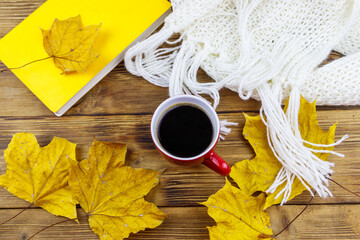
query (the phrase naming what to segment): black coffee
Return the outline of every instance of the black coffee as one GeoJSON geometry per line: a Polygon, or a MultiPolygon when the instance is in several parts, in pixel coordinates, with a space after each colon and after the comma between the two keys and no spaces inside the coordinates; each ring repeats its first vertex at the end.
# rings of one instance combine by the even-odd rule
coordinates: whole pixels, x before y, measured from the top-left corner
{"type": "Polygon", "coordinates": [[[190,105],[182,105],[172,109],[165,114],[159,122],[158,131],[158,138],[163,148],[173,155],[180,157],[187,158],[195,156],[203,152],[211,143],[213,136],[213,127],[208,115],[198,108],[190,105]]]}

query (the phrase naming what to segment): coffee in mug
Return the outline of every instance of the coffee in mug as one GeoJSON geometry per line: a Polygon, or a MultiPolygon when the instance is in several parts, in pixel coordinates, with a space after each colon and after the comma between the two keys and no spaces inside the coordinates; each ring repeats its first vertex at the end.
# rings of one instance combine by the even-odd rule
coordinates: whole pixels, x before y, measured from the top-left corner
{"type": "Polygon", "coordinates": [[[154,113],[151,122],[151,137],[156,147],[165,157],[169,162],[181,165],[192,165],[203,164],[223,176],[227,176],[231,170],[229,166],[219,155],[215,153],[214,149],[220,137],[220,121],[215,111],[207,101],[202,98],[190,95],[179,95],[174,97],[169,98],[160,104],[154,113]]]}
{"type": "Polygon", "coordinates": [[[206,150],[212,141],[213,137],[213,128],[212,123],[208,115],[200,108],[194,105],[188,104],[176,105],[167,111],[165,113],[160,120],[158,126],[158,136],[160,143],[165,150],[177,157],[187,158],[197,156],[206,150]]]}

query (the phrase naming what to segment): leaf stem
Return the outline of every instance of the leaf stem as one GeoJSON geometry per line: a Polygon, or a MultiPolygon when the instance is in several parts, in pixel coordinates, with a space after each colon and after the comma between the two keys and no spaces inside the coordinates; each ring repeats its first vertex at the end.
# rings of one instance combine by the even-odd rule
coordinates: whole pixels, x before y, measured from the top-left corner
{"type": "Polygon", "coordinates": [[[48,57],[32,61],[23,65],[19,67],[12,68],[8,68],[0,70],[0,72],[4,72],[9,70],[13,70],[22,68],[30,64],[41,61],[49,59],[53,57],[54,56],[50,56],[48,57]]]}
{"type": "Polygon", "coordinates": [[[334,183],[343,189],[354,195],[358,197],[360,197],[360,195],[346,188],[334,180],[330,178],[326,177],[326,178],[334,183]]]}
{"type": "Polygon", "coordinates": [[[63,223],[74,220],[74,221],[77,220],[87,217],[89,216],[86,215],[84,216],[79,218],[71,219],[62,220],[62,221],[52,224],[38,231],[27,239],[28,240],[32,239],[34,237],[40,233],[46,230],[47,229],[57,225],[63,223]]]}
{"type": "Polygon", "coordinates": [[[75,62],[81,64],[79,63],[84,62],[82,61],[75,60],[64,58],[66,57],[55,56],[54,55],[40,59],[35,60],[25,64],[19,67],[9,68],[7,68],[0,70],[0,73],[10,70],[14,70],[23,68],[24,67],[33,63],[34,63],[45,60],[52,58],[57,59],[61,59],[66,60],[71,62],[75,62]]]}
{"type": "Polygon", "coordinates": [[[301,212],[291,221],[290,222],[288,225],[275,235],[272,238],[274,239],[288,228],[289,228],[289,227],[297,218],[301,216],[306,209],[310,206],[310,204],[312,201],[314,197],[315,196],[312,196],[307,204],[301,212]]]}
{"type": "Polygon", "coordinates": [[[23,209],[18,213],[12,217],[8,219],[1,223],[0,224],[1,225],[2,225],[10,221],[18,216],[26,210],[30,208],[30,207],[34,205],[32,202],[30,205],[23,209]]]}

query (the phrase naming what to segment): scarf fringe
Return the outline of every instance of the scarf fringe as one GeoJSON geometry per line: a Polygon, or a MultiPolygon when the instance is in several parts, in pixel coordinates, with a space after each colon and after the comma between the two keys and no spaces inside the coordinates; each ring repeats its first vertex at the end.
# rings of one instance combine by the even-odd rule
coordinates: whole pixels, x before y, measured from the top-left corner
{"type": "MultiPolygon", "coordinates": [[[[175,32],[165,26],[159,32],[154,34],[145,40],[138,43],[127,51],[125,58],[125,65],[128,71],[134,75],[143,77],[148,81],[155,85],[163,87],[169,87],[169,97],[181,94],[192,94],[201,97],[201,94],[209,95],[214,101],[213,106],[216,110],[220,100],[219,90],[225,86],[216,82],[206,83],[201,83],[197,81],[197,73],[202,63],[209,54],[206,49],[196,53],[194,45],[189,44],[184,40],[180,46],[176,45],[182,41],[182,37],[172,42],[168,41],[175,32]],[[170,45],[176,46],[164,48],[161,47],[165,42],[170,45]]],[[[225,120],[220,122],[221,128],[221,135],[220,139],[224,140],[226,135],[231,132],[230,126],[236,126],[237,123],[228,122],[225,120]]]]}
{"type": "Polygon", "coordinates": [[[155,85],[163,87],[168,87],[170,77],[172,73],[172,67],[174,60],[177,55],[180,46],[176,46],[165,48],[159,48],[162,44],[166,42],[174,33],[171,29],[166,27],[166,24],[160,31],[152,35],[148,38],[143,41],[138,43],[131,48],[127,51],[124,59],[127,70],[134,75],[143,77],[150,82],[155,85]]]}
{"type": "MultiPolygon", "coordinates": [[[[309,143],[302,139],[301,134],[299,130],[298,119],[300,104],[300,94],[297,88],[294,88],[290,94],[288,108],[285,114],[281,107],[281,94],[282,90],[280,85],[274,85],[271,89],[269,85],[263,85],[257,89],[263,105],[261,106],[260,113],[263,121],[267,127],[268,142],[274,154],[283,166],[272,185],[268,188],[267,193],[274,193],[281,185],[285,183],[285,185],[277,195],[276,198],[283,195],[283,199],[281,204],[283,204],[290,198],[292,186],[296,176],[313,196],[315,191],[320,197],[325,198],[333,195],[328,188],[330,176],[333,172],[332,168],[334,164],[320,159],[314,153],[320,151],[305,146],[304,143],[309,143]]],[[[339,144],[348,137],[347,135],[335,143],[327,145],[321,144],[309,144],[314,146],[331,147],[339,144]]],[[[319,150],[332,154],[344,157],[341,154],[328,150],[319,150]]]]}

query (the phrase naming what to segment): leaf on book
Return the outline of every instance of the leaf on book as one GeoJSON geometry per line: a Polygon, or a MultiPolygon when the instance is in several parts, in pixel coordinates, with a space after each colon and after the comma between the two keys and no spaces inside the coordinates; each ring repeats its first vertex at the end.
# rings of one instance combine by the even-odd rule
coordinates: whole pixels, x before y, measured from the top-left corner
{"type": "Polygon", "coordinates": [[[8,147],[4,153],[5,160],[7,164],[7,169],[5,174],[0,177],[0,185],[16,196],[44,209],[53,214],[70,218],[75,219],[77,215],[76,212],[76,202],[73,198],[68,184],[69,172],[69,165],[68,156],[75,160],[75,149],[76,145],[62,138],[55,137],[49,145],[41,148],[38,143],[34,135],[29,133],[19,133],[14,135],[8,147]]]}
{"type": "MultiPolygon", "coordinates": [[[[237,163],[233,166],[230,175],[242,190],[247,194],[251,195],[258,191],[265,192],[274,181],[278,173],[282,167],[281,163],[277,159],[274,155],[268,143],[266,127],[262,121],[259,115],[254,117],[245,115],[246,121],[243,131],[244,137],[249,141],[255,152],[256,156],[251,160],[244,160],[237,163]]],[[[336,124],[331,127],[327,132],[324,132],[318,125],[315,102],[311,103],[307,102],[302,96],[299,113],[299,129],[304,140],[314,143],[321,144],[330,144],[334,142],[336,124]]],[[[267,196],[264,208],[265,209],[272,205],[281,203],[283,196],[282,194],[277,198],[278,193],[282,190],[286,183],[285,183],[273,193],[267,196]]],[[[292,187],[292,191],[289,200],[302,193],[306,188],[298,178],[295,178],[292,187]]],[[[328,153],[314,153],[322,160],[326,161],[329,155],[328,153]]],[[[328,150],[333,150],[333,146],[325,149],[328,150]]],[[[315,149],[324,149],[326,148],[311,147],[315,149]]],[[[285,105],[285,110],[286,112],[287,105],[285,105]]]]}
{"type": "Polygon", "coordinates": [[[126,152],[126,145],[122,144],[94,141],[89,153],[89,158],[80,162],[70,160],[71,165],[69,183],[75,198],[89,217],[89,223],[92,230],[99,235],[100,239],[123,239],[129,236],[130,233],[135,233],[146,228],[154,228],[160,225],[166,216],[153,204],[144,200],[144,196],[155,186],[158,184],[160,174],[158,171],[142,169],[135,169],[124,165],[124,161],[126,152]]]}
{"type": "Polygon", "coordinates": [[[95,51],[93,47],[95,39],[99,33],[101,25],[92,25],[84,27],[81,20],[81,16],[80,16],[70,18],[62,21],[57,19],[55,19],[52,26],[49,30],[42,30],[44,47],[49,56],[53,58],[54,64],[64,72],[62,73],[80,72],[84,72],[90,64],[96,60],[99,56],[95,51]]]}
{"type": "Polygon", "coordinates": [[[219,240],[230,239],[234,240],[263,239],[273,239],[272,237],[273,233],[270,227],[270,219],[268,213],[263,210],[265,202],[265,194],[263,193],[256,197],[249,196],[239,189],[231,185],[231,183],[227,180],[225,186],[216,193],[210,196],[208,200],[202,204],[208,207],[208,214],[215,220],[217,224],[216,226],[208,227],[210,235],[210,239],[215,240],[219,240]]]}

